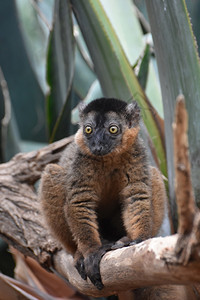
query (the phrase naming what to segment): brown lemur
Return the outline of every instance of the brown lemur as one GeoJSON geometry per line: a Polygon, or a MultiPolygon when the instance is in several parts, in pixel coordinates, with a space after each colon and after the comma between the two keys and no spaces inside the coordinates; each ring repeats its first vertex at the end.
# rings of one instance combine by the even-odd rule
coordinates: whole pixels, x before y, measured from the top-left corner
{"type": "Polygon", "coordinates": [[[136,102],[128,104],[123,101],[111,98],[102,98],[93,101],[87,105],[80,105],[80,127],[75,136],[74,141],[66,147],[58,165],[54,164],[47,165],[43,173],[41,180],[39,195],[46,221],[55,237],[61,242],[66,250],[74,256],[75,266],[84,280],[88,277],[98,289],[104,288],[101,280],[99,263],[106,250],[114,249],[124,245],[123,241],[128,242],[139,242],[157,235],[163,221],[166,199],[165,189],[160,172],[156,168],[149,166],[145,148],[139,136],[140,109],[136,102]]]}

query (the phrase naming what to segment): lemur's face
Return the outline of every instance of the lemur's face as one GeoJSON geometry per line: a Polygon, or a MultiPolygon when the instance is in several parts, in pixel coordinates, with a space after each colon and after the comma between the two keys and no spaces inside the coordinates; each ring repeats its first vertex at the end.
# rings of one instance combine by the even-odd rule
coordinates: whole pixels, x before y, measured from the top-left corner
{"type": "Polygon", "coordinates": [[[119,151],[120,147],[123,143],[123,138],[126,133],[126,136],[128,132],[131,128],[138,127],[139,117],[139,109],[136,103],[128,104],[120,100],[115,99],[111,99],[101,98],[103,99],[98,99],[92,102],[83,109],[80,113],[81,122],[80,124],[80,128],[76,136],[75,140],[81,149],[90,154],[97,156],[103,156],[113,152],[114,151],[119,151]]]}
{"type": "Polygon", "coordinates": [[[122,140],[123,132],[127,127],[125,122],[117,113],[113,112],[108,112],[103,114],[98,112],[89,112],[83,120],[82,128],[85,141],[86,145],[90,149],[91,153],[95,155],[102,156],[112,152],[112,150],[121,144],[122,140]]]}

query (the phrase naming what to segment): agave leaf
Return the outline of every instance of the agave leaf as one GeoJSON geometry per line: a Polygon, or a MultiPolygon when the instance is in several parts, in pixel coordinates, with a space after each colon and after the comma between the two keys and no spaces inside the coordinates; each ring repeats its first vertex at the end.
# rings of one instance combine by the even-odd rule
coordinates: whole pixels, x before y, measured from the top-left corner
{"type": "Polygon", "coordinates": [[[162,100],[160,84],[158,78],[158,76],[156,75],[156,71],[153,63],[155,59],[151,57],[151,60],[149,66],[149,70],[147,82],[146,86],[146,90],[145,90],[147,95],[150,100],[152,105],[156,108],[156,110],[161,118],[164,119],[163,105],[162,100]],[[156,77],[156,80],[155,78],[156,77]]]}
{"type": "MultiPolygon", "coordinates": [[[[83,101],[87,104],[93,100],[99,98],[101,98],[103,95],[100,84],[98,80],[95,80],[92,84],[88,92],[88,93],[83,101]]],[[[79,121],[79,114],[78,107],[75,107],[72,111],[72,122],[73,124],[77,124],[79,121]]]]}
{"type": "Polygon", "coordinates": [[[73,19],[74,23],[74,34],[76,42],[76,44],[84,60],[87,64],[90,69],[93,70],[93,64],[90,56],[86,45],[81,32],[79,27],[77,23],[75,18],[73,19]]]}
{"type": "Polygon", "coordinates": [[[143,33],[139,22],[137,16],[133,2],[130,0],[123,1],[125,0],[100,0],[101,3],[114,29],[126,55],[131,65],[135,63],[140,55],[143,51],[145,44],[143,37],[143,33]]]}
{"type": "Polygon", "coordinates": [[[71,8],[68,1],[63,1],[59,0],[55,1],[54,18],[53,30],[50,34],[48,53],[47,66],[47,77],[48,83],[50,87],[50,92],[47,98],[47,110],[48,126],[51,137],[50,140],[52,140],[60,138],[60,135],[56,133],[59,129],[65,127],[69,126],[70,119],[68,110],[71,104],[67,104],[71,89],[72,85],[72,81],[74,73],[74,45],[73,30],[71,14],[71,8]],[[58,114],[60,116],[57,118],[58,114]]]}
{"type": "MultiPolygon", "coordinates": [[[[144,91],[145,90],[149,100],[158,113],[160,118],[162,119],[164,118],[162,100],[160,87],[158,79],[156,78],[155,69],[153,65],[153,60],[154,62],[155,58],[151,57],[151,52],[150,47],[151,47],[149,43],[147,43],[140,63],[139,71],[137,75],[138,80],[140,84],[144,91]]],[[[155,66],[156,68],[156,63],[155,66]]]]}
{"type": "Polygon", "coordinates": [[[44,141],[46,137],[45,130],[45,120],[40,116],[43,116],[45,111],[45,98],[37,79],[37,78],[31,66],[29,58],[22,34],[16,6],[16,1],[0,1],[0,40],[4,42],[1,43],[0,60],[0,64],[9,88],[10,96],[12,102],[12,106],[17,122],[21,137],[24,139],[31,139],[37,141],[44,141]]]}
{"type": "Polygon", "coordinates": [[[78,95],[80,99],[82,99],[86,96],[91,85],[96,78],[95,74],[94,73],[89,67],[83,58],[78,48],[76,48],[75,53],[75,70],[73,84],[73,88],[74,92],[78,95]]]}
{"type": "MultiPolygon", "coordinates": [[[[138,15],[136,11],[135,6],[131,0],[108,0],[100,0],[111,23],[115,31],[130,64],[133,66],[141,55],[143,56],[144,49],[146,48],[146,44],[149,44],[149,34],[144,36],[138,19],[138,15]]],[[[161,117],[163,117],[162,101],[160,89],[158,79],[155,72],[152,61],[150,61],[148,74],[147,81],[147,87],[145,90],[148,97],[150,101],[154,106],[161,117]]]]}
{"type": "Polygon", "coordinates": [[[18,130],[15,120],[11,105],[10,97],[7,84],[2,71],[0,67],[0,162],[8,161],[13,155],[20,151],[19,141],[20,141],[18,130]]]}
{"type": "Polygon", "coordinates": [[[52,0],[48,1],[44,1],[41,3],[37,3],[24,0],[19,0],[21,1],[16,1],[22,31],[25,42],[30,59],[30,63],[36,75],[37,75],[38,81],[42,89],[44,94],[46,94],[48,87],[46,81],[45,75],[46,63],[46,54],[49,31],[52,21],[52,17],[53,9],[54,5],[52,0]],[[40,7],[38,6],[42,6],[42,4],[45,5],[45,16],[40,7]],[[37,18],[39,13],[42,17],[37,18]]]}
{"type": "Polygon", "coordinates": [[[143,57],[141,62],[139,71],[137,77],[142,88],[145,90],[147,82],[148,72],[149,68],[150,56],[150,46],[151,45],[147,44],[145,49],[143,57]]]}
{"type": "Polygon", "coordinates": [[[172,125],[174,117],[174,110],[176,97],[181,93],[185,96],[187,109],[189,116],[189,134],[190,156],[192,168],[192,178],[194,190],[196,195],[196,199],[200,199],[200,147],[200,124],[199,120],[200,112],[200,66],[197,52],[196,45],[186,7],[184,0],[174,0],[176,1],[166,0],[160,1],[146,0],[147,7],[154,43],[160,78],[163,99],[165,122],[166,148],[167,152],[168,173],[170,192],[170,196],[173,212],[175,218],[174,183],[173,146],[172,125]]]}
{"type": "Polygon", "coordinates": [[[143,112],[143,117],[145,124],[149,131],[151,137],[156,148],[158,157],[159,157],[161,170],[166,174],[166,168],[164,148],[162,142],[161,135],[157,127],[154,112],[149,107],[145,94],[141,88],[128,60],[122,48],[118,38],[99,0],[91,0],[85,1],[71,0],[72,7],[82,32],[93,62],[95,71],[100,82],[102,90],[105,96],[120,98],[129,101],[134,98],[138,101],[143,112]]]}

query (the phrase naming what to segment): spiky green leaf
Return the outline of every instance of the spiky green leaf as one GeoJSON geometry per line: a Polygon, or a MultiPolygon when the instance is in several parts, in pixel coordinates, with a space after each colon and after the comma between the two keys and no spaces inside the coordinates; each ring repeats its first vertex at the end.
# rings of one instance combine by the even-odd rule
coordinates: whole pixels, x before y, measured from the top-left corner
{"type": "Polygon", "coordinates": [[[68,97],[70,94],[74,72],[74,42],[71,9],[69,1],[55,0],[54,18],[53,29],[50,35],[48,52],[47,67],[47,77],[48,83],[50,87],[50,92],[47,98],[47,112],[48,124],[49,132],[51,137],[50,140],[58,139],[61,137],[59,132],[67,128],[70,122],[70,111],[69,113],[70,105],[68,102],[68,97]]]}
{"type": "Polygon", "coordinates": [[[197,52],[196,43],[192,31],[191,25],[184,0],[166,0],[160,1],[146,0],[147,7],[151,26],[159,72],[162,92],[165,118],[165,126],[166,144],[168,168],[168,173],[170,192],[170,197],[173,209],[173,214],[175,214],[174,187],[173,145],[172,126],[174,115],[174,110],[176,97],[181,93],[185,95],[187,109],[189,116],[189,135],[190,155],[192,167],[192,175],[194,190],[195,188],[196,199],[200,199],[200,137],[200,124],[199,120],[200,112],[200,69],[199,58],[197,52]]]}

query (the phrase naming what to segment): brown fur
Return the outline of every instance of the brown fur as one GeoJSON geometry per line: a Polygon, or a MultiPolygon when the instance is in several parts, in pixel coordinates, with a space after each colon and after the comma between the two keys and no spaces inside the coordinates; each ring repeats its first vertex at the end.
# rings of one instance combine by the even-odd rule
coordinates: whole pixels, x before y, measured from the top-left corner
{"type": "MultiPolygon", "coordinates": [[[[55,236],[63,245],[67,251],[73,254],[75,262],[83,257],[87,262],[90,255],[97,252],[102,245],[103,240],[116,241],[126,236],[131,240],[144,240],[154,236],[158,233],[163,220],[166,200],[166,195],[164,186],[160,172],[156,169],[148,165],[145,150],[138,136],[139,129],[139,125],[129,128],[122,119],[124,128],[121,144],[119,144],[109,153],[103,156],[96,156],[91,153],[84,136],[82,126],[75,135],[75,141],[70,144],[64,152],[60,161],[60,165],[51,164],[46,167],[41,179],[39,194],[43,212],[48,225],[55,236]]],[[[177,287],[168,287],[162,288],[148,288],[135,291],[135,299],[188,299],[182,294],[184,289],[177,287]],[[167,290],[171,297],[167,297],[167,290]],[[178,297],[180,293],[183,298],[178,297]]]]}
{"type": "Polygon", "coordinates": [[[44,213],[47,221],[51,229],[68,251],[74,254],[77,248],[84,256],[98,249],[101,244],[101,240],[99,232],[99,225],[97,221],[101,222],[101,217],[109,218],[119,232],[122,232],[121,225],[116,223],[120,214],[119,207],[121,202],[124,203],[122,217],[124,223],[125,231],[122,235],[126,233],[131,240],[140,238],[145,239],[150,237],[158,232],[163,216],[164,207],[162,203],[166,198],[161,177],[159,172],[153,168],[148,167],[144,158],[144,154],[140,153],[141,149],[140,143],[137,136],[139,128],[132,128],[127,130],[123,138],[123,145],[116,150],[102,158],[91,159],[91,156],[78,158],[75,162],[77,148],[77,144],[85,154],[90,154],[89,150],[85,144],[80,129],[75,136],[75,142],[70,145],[65,152],[61,161],[60,166],[54,165],[48,165],[43,174],[40,189],[40,196],[44,213]],[[152,189],[152,184],[161,186],[152,189]],[[133,202],[134,197],[140,200],[133,202]],[[136,147],[131,147],[134,141],[136,147]],[[151,205],[154,201],[157,205],[151,205]]]}
{"type": "Polygon", "coordinates": [[[164,218],[164,213],[165,205],[167,208],[167,198],[166,196],[164,182],[163,182],[161,174],[159,170],[153,167],[150,168],[152,175],[152,194],[156,196],[153,196],[152,207],[153,205],[153,222],[154,226],[153,227],[152,236],[156,236],[157,234],[157,228],[160,228],[162,224],[162,222],[164,218]],[[163,199],[163,201],[160,201],[160,199],[163,199]]]}
{"type": "MultiPolygon", "coordinates": [[[[77,144],[84,153],[89,155],[90,152],[85,143],[81,130],[78,131],[75,137],[75,142],[70,145],[65,152],[61,161],[60,166],[52,165],[48,165],[43,173],[42,180],[40,187],[40,195],[44,212],[48,223],[58,239],[64,244],[68,251],[73,253],[75,249],[74,245],[76,244],[80,252],[84,255],[97,249],[101,244],[96,212],[97,208],[101,217],[104,211],[114,221],[115,217],[113,212],[117,211],[119,203],[123,201],[123,219],[126,232],[131,240],[139,238],[144,239],[148,238],[157,233],[163,218],[164,207],[162,203],[166,197],[161,177],[158,171],[153,168],[149,169],[144,160],[144,154],[138,155],[141,146],[138,137],[139,127],[128,129],[124,134],[121,148],[118,146],[116,150],[109,154],[101,158],[91,159],[91,155],[87,157],[83,156],[81,160],[77,162],[74,161],[73,155],[77,150],[77,144]],[[130,203],[134,197],[139,197],[140,201],[136,201],[130,205],[130,203]],[[70,242],[65,240],[65,235],[69,239],[74,240],[72,248],[70,242]],[[161,186],[161,188],[151,188],[152,184],[161,186]],[[153,199],[159,208],[152,204],[152,191],[153,193],[153,199]],[[73,165],[75,174],[70,174],[73,165]],[[73,233],[69,230],[73,227],[73,233]],[[136,143],[135,148],[131,146],[136,143]]],[[[120,231],[120,224],[115,227],[120,231]]]]}
{"type": "Polygon", "coordinates": [[[64,246],[67,250],[69,252],[73,254],[76,251],[77,247],[73,241],[67,221],[65,217],[63,208],[66,200],[65,189],[65,176],[63,168],[55,164],[49,164],[45,169],[41,180],[40,189],[39,193],[42,201],[42,209],[46,217],[46,220],[49,226],[53,233],[56,233],[56,236],[64,246]]]}

